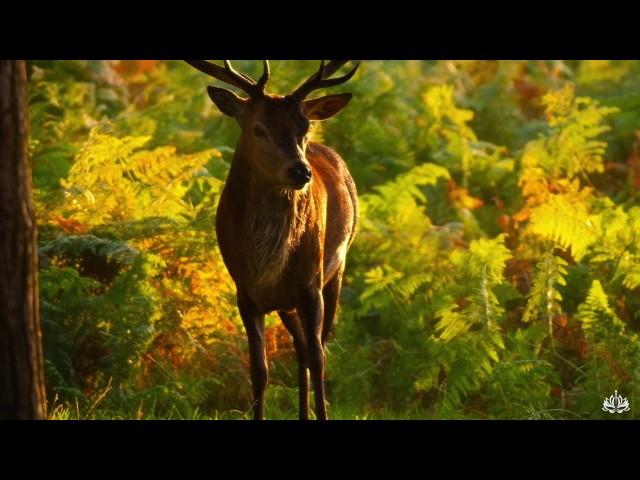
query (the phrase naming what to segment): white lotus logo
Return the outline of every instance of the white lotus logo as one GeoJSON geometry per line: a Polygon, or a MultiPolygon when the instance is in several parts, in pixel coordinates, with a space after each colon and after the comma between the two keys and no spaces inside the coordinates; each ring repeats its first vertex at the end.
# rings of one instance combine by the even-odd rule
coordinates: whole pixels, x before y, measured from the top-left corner
{"type": "Polygon", "coordinates": [[[626,398],[619,395],[618,394],[617,390],[615,390],[615,394],[609,397],[604,399],[603,406],[602,410],[611,413],[622,413],[626,411],[630,410],[629,402],[626,398]]]}

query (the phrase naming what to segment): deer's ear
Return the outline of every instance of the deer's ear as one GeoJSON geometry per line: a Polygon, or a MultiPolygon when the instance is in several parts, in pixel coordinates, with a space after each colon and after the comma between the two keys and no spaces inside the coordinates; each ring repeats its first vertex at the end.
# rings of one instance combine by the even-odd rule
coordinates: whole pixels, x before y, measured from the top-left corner
{"type": "Polygon", "coordinates": [[[309,120],[325,120],[337,114],[341,109],[345,107],[352,97],[352,94],[348,93],[344,93],[342,94],[335,94],[304,101],[303,106],[305,114],[309,120]]]}
{"type": "Polygon", "coordinates": [[[243,113],[246,100],[238,96],[229,90],[212,86],[208,86],[207,91],[211,99],[222,113],[231,117],[237,118],[243,113]]]}

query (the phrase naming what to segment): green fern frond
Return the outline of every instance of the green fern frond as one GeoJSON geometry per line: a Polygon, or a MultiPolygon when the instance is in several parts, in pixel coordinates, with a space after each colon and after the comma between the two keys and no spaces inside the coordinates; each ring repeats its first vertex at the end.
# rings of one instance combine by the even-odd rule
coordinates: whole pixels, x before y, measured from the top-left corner
{"type": "Polygon", "coordinates": [[[556,285],[566,285],[567,266],[567,262],[563,259],[553,254],[552,249],[548,249],[544,254],[536,266],[536,272],[531,290],[528,295],[528,299],[525,311],[522,318],[523,322],[530,322],[542,317],[544,318],[551,324],[554,315],[561,311],[560,303],[562,299],[561,293],[557,290],[556,285]]]}
{"type": "Polygon", "coordinates": [[[549,91],[542,100],[546,113],[551,132],[543,141],[544,148],[540,150],[537,163],[555,178],[565,175],[570,179],[581,173],[604,172],[603,156],[607,143],[596,139],[600,135],[609,130],[608,126],[602,124],[608,115],[618,112],[617,108],[599,106],[598,102],[586,97],[575,97],[575,87],[568,83],[563,89],[549,91]]]}
{"type": "Polygon", "coordinates": [[[183,227],[183,223],[173,219],[164,217],[150,217],[139,220],[117,222],[112,222],[94,227],[91,232],[99,237],[124,240],[146,239],[176,231],[183,227]]]}
{"type": "Polygon", "coordinates": [[[548,240],[554,241],[563,248],[571,248],[572,255],[577,262],[586,254],[588,249],[598,238],[600,231],[600,217],[589,213],[584,201],[573,194],[559,194],[550,196],[545,203],[533,209],[529,227],[531,231],[548,240]]]}
{"type": "Polygon", "coordinates": [[[394,287],[394,291],[404,300],[411,300],[411,299],[421,287],[428,284],[433,281],[434,274],[431,272],[421,272],[409,275],[404,277],[397,282],[394,287]]]}
{"type": "Polygon", "coordinates": [[[451,256],[452,263],[458,267],[462,273],[462,278],[467,294],[471,292],[469,298],[471,303],[465,310],[465,314],[485,325],[490,330],[496,328],[503,315],[504,311],[492,289],[504,282],[503,274],[506,262],[512,255],[504,243],[506,236],[502,234],[492,239],[478,239],[471,242],[467,252],[454,251],[451,256]]]}
{"type": "Polygon", "coordinates": [[[503,176],[505,169],[510,171],[513,163],[508,159],[502,159],[504,149],[488,142],[479,141],[475,133],[469,124],[474,118],[473,110],[459,108],[454,99],[454,88],[450,85],[440,85],[429,88],[423,95],[423,101],[426,112],[426,118],[420,122],[426,127],[425,135],[431,151],[431,158],[449,168],[454,172],[460,172],[462,177],[461,184],[466,187],[472,171],[478,171],[490,177],[503,176]]]}
{"type": "Polygon", "coordinates": [[[619,282],[626,288],[632,290],[640,286],[640,207],[634,206],[626,212],[621,206],[615,207],[611,201],[607,199],[600,202],[602,204],[601,208],[602,224],[606,225],[593,249],[593,254],[590,258],[590,263],[608,269],[612,284],[619,282]]]}
{"type": "Polygon", "coordinates": [[[583,330],[588,337],[595,338],[600,336],[607,331],[617,334],[621,334],[625,329],[625,325],[611,308],[606,294],[599,280],[593,280],[586,299],[584,303],[579,306],[577,313],[577,318],[581,322],[583,330]]]}
{"type": "Polygon", "coordinates": [[[506,262],[512,257],[512,253],[505,245],[506,234],[501,234],[492,239],[480,239],[474,240],[470,243],[467,257],[464,265],[470,277],[476,277],[481,276],[486,278],[488,283],[495,284],[503,282],[503,274],[506,262]]]}
{"type": "Polygon", "coordinates": [[[407,172],[400,175],[393,180],[374,188],[380,198],[380,202],[374,202],[375,198],[370,195],[363,196],[363,202],[372,203],[377,206],[391,202],[397,204],[409,198],[423,202],[427,201],[422,191],[417,187],[429,185],[435,185],[440,178],[449,179],[450,177],[448,170],[441,166],[430,163],[424,163],[413,168],[407,172]]]}
{"type": "Polygon", "coordinates": [[[112,259],[119,263],[126,265],[131,265],[140,254],[139,250],[121,241],[104,239],[91,235],[85,235],[75,236],[61,236],[54,240],[43,243],[39,249],[39,254],[50,257],[55,256],[70,258],[75,258],[88,253],[107,259],[112,259]]]}
{"type": "Polygon", "coordinates": [[[364,302],[375,295],[386,290],[401,278],[402,278],[402,273],[397,271],[387,264],[383,266],[379,266],[365,273],[365,283],[368,285],[360,295],[360,300],[364,302]]]}
{"type": "Polygon", "coordinates": [[[459,310],[459,306],[455,303],[451,297],[447,296],[443,304],[437,308],[435,316],[438,321],[435,326],[435,329],[438,334],[438,338],[445,342],[448,342],[457,337],[467,332],[472,325],[459,310]]]}
{"type": "Polygon", "coordinates": [[[152,150],[140,150],[151,138],[147,136],[135,137],[129,136],[120,138],[103,133],[96,127],[92,131],[78,154],[67,178],[60,181],[65,189],[66,200],[63,213],[65,217],[90,225],[97,225],[117,221],[128,221],[161,216],[176,218],[183,216],[193,216],[192,208],[185,195],[195,186],[210,181],[216,189],[221,181],[211,176],[206,169],[206,165],[212,158],[222,156],[215,148],[191,154],[178,154],[174,146],[159,147],[152,150]]]}
{"type": "Polygon", "coordinates": [[[640,259],[627,268],[624,274],[623,284],[627,289],[633,290],[640,287],[640,259]]]}

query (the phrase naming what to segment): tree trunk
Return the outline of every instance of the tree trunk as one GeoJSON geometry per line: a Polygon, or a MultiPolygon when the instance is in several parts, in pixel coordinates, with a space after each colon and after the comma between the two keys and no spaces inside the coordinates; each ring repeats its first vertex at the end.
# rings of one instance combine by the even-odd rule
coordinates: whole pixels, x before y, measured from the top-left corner
{"type": "Polygon", "coordinates": [[[46,417],[42,348],[39,315],[36,226],[31,188],[31,170],[28,158],[28,127],[26,61],[0,60],[0,419],[42,419],[46,417]]]}

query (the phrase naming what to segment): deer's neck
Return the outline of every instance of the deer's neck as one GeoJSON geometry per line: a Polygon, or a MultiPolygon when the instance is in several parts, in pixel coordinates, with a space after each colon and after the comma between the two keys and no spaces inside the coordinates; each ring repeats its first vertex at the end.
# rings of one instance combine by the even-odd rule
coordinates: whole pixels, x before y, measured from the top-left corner
{"type": "Polygon", "coordinates": [[[286,189],[267,184],[256,174],[249,169],[244,169],[246,173],[241,181],[245,185],[243,194],[245,197],[243,217],[243,225],[246,236],[249,271],[257,284],[266,286],[275,284],[282,276],[306,229],[306,222],[309,217],[311,202],[310,185],[301,190],[286,189]]]}

